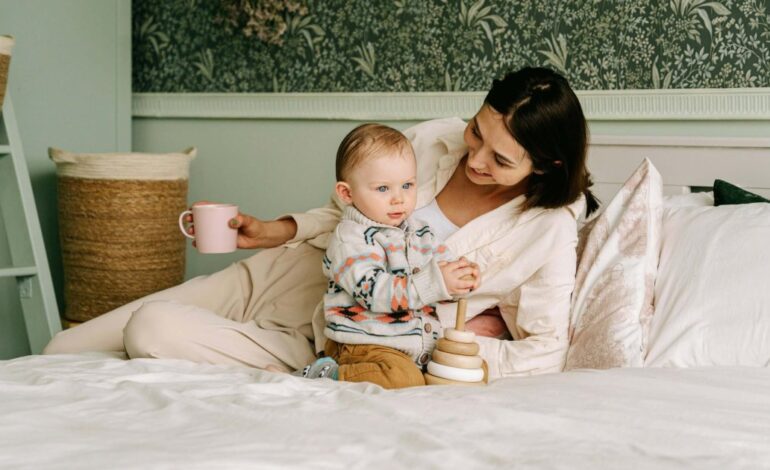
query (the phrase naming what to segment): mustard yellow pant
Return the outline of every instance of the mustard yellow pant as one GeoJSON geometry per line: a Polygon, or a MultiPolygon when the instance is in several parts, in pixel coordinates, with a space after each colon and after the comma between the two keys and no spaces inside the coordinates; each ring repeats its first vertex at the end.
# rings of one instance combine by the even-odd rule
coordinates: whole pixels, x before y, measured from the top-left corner
{"type": "Polygon", "coordinates": [[[340,344],[327,339],[324,354],[334,359],[339,364],[338,379],[342,381],[357,382],[371,382],[388,389],[394,389],[425,385],[424,377],[421,370],[409,356],[395,349],[383,346],[366,344],[359,345],[340,344]]]}

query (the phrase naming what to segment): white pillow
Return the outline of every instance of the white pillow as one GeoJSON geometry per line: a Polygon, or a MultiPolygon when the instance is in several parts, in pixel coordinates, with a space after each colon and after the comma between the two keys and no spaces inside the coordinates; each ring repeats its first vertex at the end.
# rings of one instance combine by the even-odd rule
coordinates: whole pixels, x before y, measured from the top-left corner
{"type": "Polygon", "coordinates": [[[570,327],[570,344],[565,369],[642,366],[646,330],[652,313],[653,287],[658,261],[662,203],[662,183],[660,175],[650,161],[645,159],[599,216],[589,222],[579,231],[578,266],[572,304],[570,327]]]}
{"type": "Polygon", "coordinates": [[[693,193],[689,193],[665,196],[663,199],[663,206],[666,207],[702,206],[714,206],[714,197],[713,192],[697,192],[693,193]]]}
{"type": "Polygon", "coordinates": [[[651,324],[645,366],[674,366],[678,367],[716,365],[766,366],[770,364],[770,203],[712,207],[669,207],[664,210],[662,243],[659,269],[655,286],[655,313],[651,324]]]}

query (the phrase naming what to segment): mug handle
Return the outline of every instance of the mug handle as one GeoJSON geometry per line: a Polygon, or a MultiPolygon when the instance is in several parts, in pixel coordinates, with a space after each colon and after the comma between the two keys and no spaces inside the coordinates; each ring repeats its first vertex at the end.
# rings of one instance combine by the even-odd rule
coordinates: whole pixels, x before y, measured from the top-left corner
{"type": "Polygon", "coordinates": [[[180,230],[183,234],[186,237],[194,240],[196,238],[188,233],[184,224],[184,218],[187,214],[192,215],[192,211],[188,210],[186,210],[180,214],[179,219],[179,226],[180,230]]]}

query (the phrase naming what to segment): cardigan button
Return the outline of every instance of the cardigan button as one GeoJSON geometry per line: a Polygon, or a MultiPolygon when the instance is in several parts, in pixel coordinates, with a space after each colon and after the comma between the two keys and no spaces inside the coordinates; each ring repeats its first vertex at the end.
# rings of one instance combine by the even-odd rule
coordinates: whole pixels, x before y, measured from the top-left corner
{"type": "Polygon", "coordinates": [[[428,363],[429,362],[431,358],[430,354],[426,353],[422,353],[418,359],[420,365],[424,365],[428,363]]]}
{"type": "Polygon", "coordinates": [[[415,267],[412,271],[412,274],[417,274],[421,271],[419,267],[415,267]]]}
{"type": "Polygon", "coordinates": [[[431,323],[425,323],[424,326],[424,331],[427,333],[431,333],[432,331],[432,327],[431,323]]]}

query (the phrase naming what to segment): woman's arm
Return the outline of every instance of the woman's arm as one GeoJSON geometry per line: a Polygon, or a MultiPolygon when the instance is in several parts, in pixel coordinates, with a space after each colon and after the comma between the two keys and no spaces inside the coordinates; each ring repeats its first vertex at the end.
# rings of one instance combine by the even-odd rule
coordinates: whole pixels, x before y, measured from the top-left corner
{"type": "Polygon", "coordinates": [[[488,362],[490,378],[512,376],[531,375],[561,371],[564,365],[569,344],[568,335],[570,303],[574,282],[576,257],[574,247],[570,246],[553,257],[520,287],[518,299],[512,298],[510,302],[499,305],[503,320],[507,323],[515,341],[500,340],[487,337],[476,337],[481,347],[480,355],[488,362]]]}
{"type": "Polygon", "coordinates": [[[335,194],[332,194],[330,201],[322,207],[311,209],[305,212],[299,213],[292,213],[279,217],[277,221],[292,219],[296,225],[296,229],[292,237],[282,242],[285,243],[291,243],[300,242],[313,239],[324,234],[330,235],[334,230],[341,218],[343,209],[345,205],[335,194]]]}
{"type": "Polygon", "coordinates": [[[238,229],[237,247],[245,249],[268,248],[279,246],[287,242],[295,237],[297,232],[297,224],[294,218],[288,218],[272,221],[262,221],[247,214],[239,213],[236,219],[230,220],[230,226],[238,229]]]}
{"type": "MultiPolygon", "coordinates": [[[[331,200],[326,205],[300,213],[292,213],[284,215],[273,221],[263,221],[246,214],[240,214],[236,224],[230,226],[239,229],[238,248],[267,248],[314,239],[322,235],[331,233],[339,222],[344,204],[333,194],[331,200]]],[[[422,172],[435,173],[435,159],[446,151],[445,145],[436,137],[452,132],[460,135],[466,123],[457,118],[450,118],[422,122],[404,131],[412,143],[420,166],[428,168],[422,172]]],[[[325,240],[317,245],[325,247],[325,240]]]]}
{"type": "MultiPolygon", "coordinates": [[[[238,229],[237,247],[246,249],[251,248],[269,248],[281,245],[295,236],[297,231],[297,224],[294,220],[289,218],[268,222],[257,219],[255,217],[239,212],[237,216],[228,222],[230,227],[238,229]]],[[[192,214],[186,216],[185,221],[193,224],[188,230],[189,234],[194,234],[194,223],[192,214]]],[[[212,201],[197,201],[191,206],[212,204],[212,201]]],[[[195,246],[195,240],[192,245],[195,246]]]]}
{"type": "MultiPolygon", "coordinates": [[[[333,194],[331,200],[326,205],[301,213],[289,213],[273,221],[262,221],[246,214],[240,214],[237,224],[232,226],[239,229],[238,247],[243,248],[269,248],[288,243],[295,243],[313,239],[332,232],[340,220],[344,204],[333,194]]],[[[437,137],[452,132],[460,134],[465,125],[459,118],[452,118],[428,121],[418,124],[404,131],[405,135],[411,140],[420,166],[428,169],[422,172],[435,173],[435,159],[447,150],[437,137]],[[437,145],[441,150],[434,149],[437,145]]],[[[326,247],[326,240],[321,240],[316,246],[326,247]]]]}
{"type": "MultiPolygon", "coordinates": [[[[264,221],[242,212],[234,219],[230,221],[230,227],[238,229],[237,247],[245,249],[270,248],[289,243],[305,241],[333,231],[341,217],[341,204],[333,198],[328,204],[322,207],[309,210],[303,213],[288,214],[272,221],[264,221]]],[[[195,204],[207,203],[203,201],[195,204]]]]}

